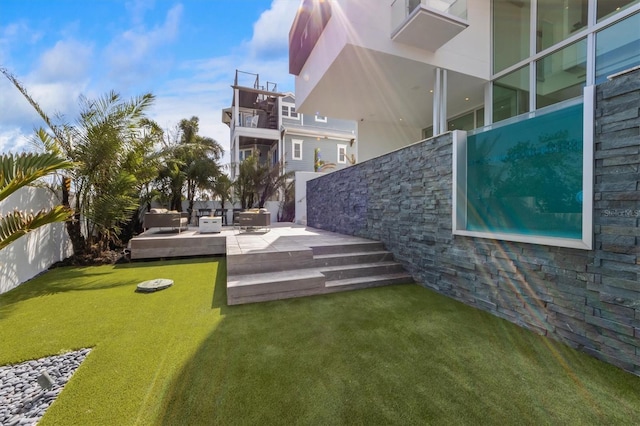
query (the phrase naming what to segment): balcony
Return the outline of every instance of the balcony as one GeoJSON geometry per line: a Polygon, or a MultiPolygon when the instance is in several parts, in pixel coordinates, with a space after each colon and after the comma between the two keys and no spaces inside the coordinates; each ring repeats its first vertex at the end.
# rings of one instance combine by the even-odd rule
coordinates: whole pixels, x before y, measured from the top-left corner
{"type": "Polygon", "coordinates": [[[435,51],[468,27],[467,16],[467,0],[394,0],[391,6],[391,25],[392,31],[391,36],[392,40],[415,47],[431,51],[435,51]]]}

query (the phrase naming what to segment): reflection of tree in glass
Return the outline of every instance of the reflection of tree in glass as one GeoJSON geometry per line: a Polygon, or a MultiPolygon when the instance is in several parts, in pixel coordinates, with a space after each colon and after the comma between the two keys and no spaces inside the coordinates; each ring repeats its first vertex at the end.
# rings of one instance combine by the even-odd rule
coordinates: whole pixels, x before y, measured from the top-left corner
{"type": "Polygon", "coordinates": [[[495,191],[496,183],[499,179],[498,175],[501,168],[494,165],[499,161],[496,157],[495,150],[502,136],[499,132],[495,137],[490,138],[485,135],[476,135],[470,142],[467,147],[468,150],[467,155],[468,160],[467,169],[467,195],[471,202],[468,205],[468,221],[471,226],[479,226],[483,228],[493,226],[491,222],[494,215],[494,210],[492,200],[495,191]]]}
{"type": "Polygon", "coordinates": [[[582,164],[581,145],[575,140],[566,140],[566,133],[557,138],[540,137],[538,144],[534,145],[530,141],[520,142],[508,150],[503,162],[505,166],[501,178],[497,183],[496,194],[499,198],[516,197],[527,197],[533,200],[536,211],[543,213],[581,213],[581,206],[576,196],[581,191],[582,175],[582,164]]]}

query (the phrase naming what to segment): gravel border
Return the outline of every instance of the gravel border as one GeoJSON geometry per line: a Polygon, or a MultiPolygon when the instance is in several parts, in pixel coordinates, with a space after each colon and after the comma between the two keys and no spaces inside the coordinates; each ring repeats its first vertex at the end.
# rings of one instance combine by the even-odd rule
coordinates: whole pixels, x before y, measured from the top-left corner
{"type": "Polygon", "coordinates": [[[0,366],[0,425],[6,426],[25,425],[35,425],[42,417],[91,350],[87,348],[59,355],[46,357],[11,365],[0,366]],[[45,372],[52,383],[48,388],[46,380],[40,378],[45,372]],[[46,387],[39,386],[39,377],[46,387]]]}

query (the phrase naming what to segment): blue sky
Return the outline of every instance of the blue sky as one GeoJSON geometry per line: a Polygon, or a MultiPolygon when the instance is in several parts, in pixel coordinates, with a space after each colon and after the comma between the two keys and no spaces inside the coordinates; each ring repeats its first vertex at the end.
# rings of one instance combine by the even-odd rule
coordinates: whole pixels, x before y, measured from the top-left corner
{"type": "MultiPolygon", "coordinates": [[[[294,79],[288,73],[288,32],[300,2],[296,0],[186,0],[180,1],[142,0],[120,1],[95,0],[91,1],[65,0],[0,0],[0,65],[16,75],[49,115],[59,113],[72,121],[77,115],[78,96],[82,94],[92,99],[114,89],[126,98],[151,91],[158,98],[149,115],[165,128],[173,127],[181,119],[197,115],[200,119],[200,134],[215,138],[228,151],[229,141],[228,127],[221,123],[221,109],[230,106],[235,69],[260,74],[261,81],[277,82],[279,91],[293,91],[294,79]]],[[[7,79],[0,76],[0,152],[32,150],[28,140],[34,128],[44,125],[32,109],[7,79]]]]}

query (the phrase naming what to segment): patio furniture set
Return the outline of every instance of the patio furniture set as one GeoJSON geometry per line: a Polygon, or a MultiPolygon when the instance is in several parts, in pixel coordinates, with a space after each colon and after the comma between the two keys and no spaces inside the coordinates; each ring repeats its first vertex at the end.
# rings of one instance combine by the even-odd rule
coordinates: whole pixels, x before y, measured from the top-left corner
{"type": "MultiPolygon", "coordinates": [[[[150,228],[170,228],[172,231],[177,229],[179,233],[184,230],[188,229],[188,213],[173,211],[161,208],[153,208],[147,213],[145,213],[143,226],[145,231],[150,228]]],[[[250,210],[238,211],[234,210],[233,221],[234,229],[244,230],[269,229],[271,224],[271,216],[269,211],[265,209],[248,209],[250,210]]],[[[218,233],[222,231],[223,224],[226,224],[226,211],[221,209],[217,209],[212,217],[210,209],[200,209],[197,213],[199,233],[218,233]]]]}

